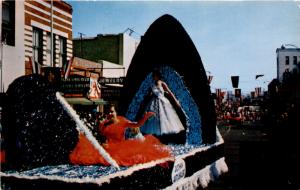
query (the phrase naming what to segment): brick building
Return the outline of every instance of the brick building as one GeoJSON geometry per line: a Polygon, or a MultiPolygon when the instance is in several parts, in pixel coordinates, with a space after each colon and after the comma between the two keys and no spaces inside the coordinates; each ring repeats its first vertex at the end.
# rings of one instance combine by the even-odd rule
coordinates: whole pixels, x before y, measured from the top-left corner
{"type": "Polygon", "coordinates": [[[31,56],[34,61],[46,66],[62,67],[72,55],[72,6],[62,1],[53,1],[53,64],[51,64],[51,1],[30,1],[28,0],[24,2],[25,16],[25,52],[26,70],[26,74],[30,73],[31,68],[28,63],[31,56]]]}
{"type": "Polygon", "coordinates": [[[5,91],[10,83],[16,78],[25,74],[30,74],[34,72],[38,72],[42,67],[47,66],[61,67],[65,65],[69,59],[73,56],[72,29],[72,6],[65,2],[60,0],[52,1],[39,0],[32,1],[28,0],[22,1],[13,1],[0,1],[1,17],[1,72],[1,91],[5,91]],[[53,58],[52,55],[51,49],[53,49],[53,58]],[[53,39],[53,43],[51,45],[51,39],[53,39]]]}

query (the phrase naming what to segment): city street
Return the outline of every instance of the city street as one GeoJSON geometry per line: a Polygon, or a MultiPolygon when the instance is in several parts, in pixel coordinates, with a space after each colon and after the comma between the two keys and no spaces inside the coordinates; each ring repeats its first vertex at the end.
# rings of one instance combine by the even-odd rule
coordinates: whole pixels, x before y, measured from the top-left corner
{"type": "Polygon", "coordinates": [[[264,126],[259,125],[257,126],[220,126],[219,128],[225,142],[225,159],[229,169],[229,172],[210,184],[207,190],[233,190],[268,189],[296,189],[295,185],[288,181],[287,176],[286,169],[280,155],[285,153],[275,147],[276,143],[272,141],[271,135],[264,131],[264,126]]]}

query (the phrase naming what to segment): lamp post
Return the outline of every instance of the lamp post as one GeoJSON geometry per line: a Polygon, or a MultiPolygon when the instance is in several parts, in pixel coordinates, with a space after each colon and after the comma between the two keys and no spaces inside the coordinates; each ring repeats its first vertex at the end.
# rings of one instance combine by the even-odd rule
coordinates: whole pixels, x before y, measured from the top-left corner
{"type": "Polygon", "coordinates": [[[51,51],[50,60],[50,64],[52,67],[56,67],[55,66],[53,59],[53,55],[54,55],[53,51],[54,47],[53,42],[53,0],[51,0],[51,28],[50,26],[51,34],[51,41],[50,39],[51,51]]]}

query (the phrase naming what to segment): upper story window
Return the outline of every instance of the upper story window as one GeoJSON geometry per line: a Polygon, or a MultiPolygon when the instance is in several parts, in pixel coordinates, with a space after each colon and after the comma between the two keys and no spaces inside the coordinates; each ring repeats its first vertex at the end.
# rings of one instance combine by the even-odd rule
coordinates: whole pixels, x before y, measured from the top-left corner
{"type": "Polygon", "coordinates": [[[33,61],[39,63],[41,66],[43,63],[43,32],[42,30],[37,28],[33,28],[33,48],[32,46],[33,50],[33,61]]]}
{"type": "Polygon", "coordinates": [[[289,56],[286,56],[285,59],[285,64],[288,65],[289,65],[289,56]]]}
{"type": "Polygon", "coordinates": [[[296,65],[297,63],[297,56],[293,56],[293,64],[296,65]]]}
{"type": "MultiPolygon", "coordinates": [[[[52,66],[51,59],[51,34],[52,33],[48,32],[46,38],[46,65],[48,66],[52,66]]],[[[55,50],[53,52],[53,57],[52,61],[54,64],[55,60],[54,62],[55,58],[55,50]]],[[[53,49],[55,49],[55,44],[55,40],[53,40],[53,49]]],[[[53,34],[53,39],[55,39],[55,34],[53,34]]]]}
{"type": "Polygon", "coordinates": [[[46,40],[46,64],[47,66],[51,66],[51,34],[49,33],[47,33],[46,40]]]}
{"type": "Polygon", "coordinates": [[[65,65],[67,61],[67,51],[66,53],[67,47],[67,42],[66,38],[62,37],[59,37],[59,67],[61,67],[65,65]]]}
{"type": "Polygon", "coordinates": [[[1,35],[2,43],[3,41],[6,45],[15,46],[15,2],[14,0],[10,0],[8,1],[3,1],[2,4],[2,33],[1,31],[2,37],[1,35]]]}

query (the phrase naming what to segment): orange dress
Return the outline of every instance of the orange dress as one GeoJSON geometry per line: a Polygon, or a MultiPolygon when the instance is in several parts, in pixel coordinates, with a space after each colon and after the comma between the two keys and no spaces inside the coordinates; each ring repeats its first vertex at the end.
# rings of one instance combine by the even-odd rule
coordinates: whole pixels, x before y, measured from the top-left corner
{"type": "MultiPolygon", "coordinates": [[[[124,117],[118,115],[118,123],[114,123],[107,126],[100,125],[100,132],[107,137],[107,143],[102,145],[103,147],[117,163],[121,166],[131,166],[137,164],[144,163],[155,160],[171,156],[170,151],[166,145],[161,144],[158,139],[151,135],[146,135],[144,140],[135,139],[125,140],[125,129],[128,127],[139,127],[139,124],[131,122],[124,117]]],[[[97,164],[110,165],[99,153],[90,142],[83,134],[80,134],[79,142],[77,144],[75,148],[70,155],[70,160],[72,164],[90,165],[97,164]]]]}

